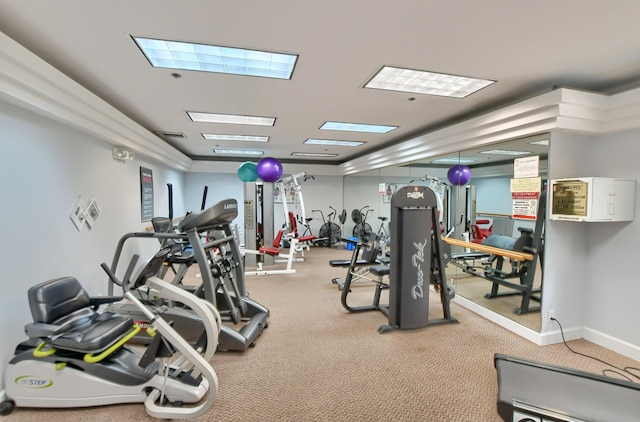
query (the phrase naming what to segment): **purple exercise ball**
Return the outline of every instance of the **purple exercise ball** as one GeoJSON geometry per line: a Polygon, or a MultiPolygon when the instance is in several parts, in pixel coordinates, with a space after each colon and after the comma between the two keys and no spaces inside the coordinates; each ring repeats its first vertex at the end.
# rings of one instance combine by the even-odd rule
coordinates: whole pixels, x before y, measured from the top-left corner
{"type": "Polygon", "coordinates": [[[471,171],[469,167],[464,165],[453,165],[449,170],[447,174],[448,179],[452,184],[457,186],[462,185],[466,185],[471,179],[471,171]]]}
{"type": "Polygon", "coordinates": [[[264,182],[273,182],[277,181],[281,177],[283,169],[281,163],[277,159],[270,157],[265,157],[258,162],[257,167],[257,174],[260,179],[264,182]]]}

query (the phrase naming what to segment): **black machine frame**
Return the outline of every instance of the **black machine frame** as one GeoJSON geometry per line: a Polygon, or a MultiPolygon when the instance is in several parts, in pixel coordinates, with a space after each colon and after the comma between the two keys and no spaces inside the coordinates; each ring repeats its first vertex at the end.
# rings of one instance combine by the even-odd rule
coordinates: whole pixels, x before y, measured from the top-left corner
{"type": "Polygon", "coordinates": [[[438,324],[459,322],[451,315],[450,302],[454,295],[453,289],[446,282],[445,266],[451,251],[441,240],[436,196],[433,190],[425,186],[408,186],[398,189],[393,195],[391,201],[390,234],[390,256],[388,325],[379,326],[378,332],[383,333],[395,329],[416,329],[438,324]],[[443,315],[441,319],[429,319],[429,296],[430,284],[439,293],[443,315]]]}
{"type": "MultiPolygon", "coordinates": [[[[451,315],[450,302],[456,293],[446,282],[445,268],[450,256],[450,247],[441,240],[436,196],[432,189],[425,186],[405,186],[396,191],[391,200],[391,217],[390,221],[391,253],[388,265],[359,259],[361,250],[368,247],[374,250],[379,241],[378,235],[372,244],[359,241],[345,240],[355,245],[352,257],[348,264],[348,272],[341,289],[341,303],[347,311],[353,313],[376,310],[387,316],[389,323],[378,327],[378,333],[385,333],[397,329],[416,329],[438,324],[459,322],[451,315]],[[347,302],[352,282],[360,279],[366,279],[376,284],[372,305],[355,306],[347,302]],[[431,319],[429,313],[429,294],[431,286],[439,293],[443,314],[442,318],[431,319]],[[381,294],[387,289],[389,293],[389,304],[380,304],[381,294]],[[378,278],[369,277],[370,273],[378,278]],[[388,275],[388,282],[384,280],[388,275]]],[[[331,261],[330,266],[345,266],[341,263],[331,261]]],[[[337,278],[332,282],[340,284],[337,278]]]]}
{"type": "MultiPolygon", "coordinates": [[[[145,232],[136,232],[125,234],[118,243],[110,269],[115,274],[126,241],[132,238],[145,238],[163,241],[170,240],[188,243],[193,251],[193,258],[200,271],[202,282],[199,286],[192,288],[185,286],[181,287],[190,289],[196,296],[201,297],[215,306],[220,313],[224,321],[231,324],[221,324],[218,351],[243,351],[254,345],[257,338],[268,325],[269,310],[249,297],[245,287],[244,267],[237,240],[231,228],[231,223],[238,215],[237,203],[236,199],[224,199],[206,209],[188,214],[178,223],[177,232],[169,233],[145,232]]],[[[108,295],[113,295],[113,284],[109,283],[108,295]]],[[[175,278],[173,284],[181,285],[181,279],[175,278]]],[[[126,274],[122,279],[127,280],[130,274],[126,274]]]]}

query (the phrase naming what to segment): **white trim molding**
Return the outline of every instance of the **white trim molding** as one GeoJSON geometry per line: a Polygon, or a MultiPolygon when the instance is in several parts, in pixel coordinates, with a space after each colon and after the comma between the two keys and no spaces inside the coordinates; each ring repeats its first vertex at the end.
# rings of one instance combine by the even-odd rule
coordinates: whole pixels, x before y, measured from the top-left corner
{"type": "Polygon", "coordinates": [[[112,145],[125,147],[176,169],[186,171],[192,166],[192,160],[88,90],[4,34],[0,31],[0,96],[10,102],[90,134],[112,145]]]}

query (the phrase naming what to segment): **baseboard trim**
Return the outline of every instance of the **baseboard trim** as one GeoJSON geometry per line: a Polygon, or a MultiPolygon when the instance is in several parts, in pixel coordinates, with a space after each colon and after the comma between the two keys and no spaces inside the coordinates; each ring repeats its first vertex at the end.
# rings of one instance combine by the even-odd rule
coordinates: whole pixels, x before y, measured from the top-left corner
{"type": "Polygon", "coordinates": [[[596,344],[637,361],[640,361],[640,347],[598,331],[588,328],[584,328],[584,338],[589,341],[596,344]]]}
{"type": "MultiPolygon", "coordinates": [[[[541,345],[549,345],[553,344],[562,343],[563,341],[562,333],[556,323],[556,328],[550,331],[545,332],[541,334],[542,340],[541,345]]],[[[580,339],[584,337],[584,331],[583,327],[574,327],[570,328],[564,328],[564,340],[568,341],[580,339]]]]}
{"type": "Polygon", "coordinates": [[[543,338],[541,334],[534,331],[510,319],[481,306],[463,297],[457,295],[453,300],[454,302],[467,309],[477,314],[530,341],[538,345],[543,345],[543,338]]]}
{"type": "MultiPolygon", "coordinates": [[[[544,346],[563,342],[562,333],[557,325],[555,329],[542,333],[538,333],[512,320],[485,308],[463,297],[457,296],[452,301],[467,309],[540,346],[544,346]]],[[[564,340],[569,341],[583,338],[588,341],[632,359],[640,362],[640,347],[595,330],[585,327],[573,327],[571,328],[564,328],[564,340]]]]}

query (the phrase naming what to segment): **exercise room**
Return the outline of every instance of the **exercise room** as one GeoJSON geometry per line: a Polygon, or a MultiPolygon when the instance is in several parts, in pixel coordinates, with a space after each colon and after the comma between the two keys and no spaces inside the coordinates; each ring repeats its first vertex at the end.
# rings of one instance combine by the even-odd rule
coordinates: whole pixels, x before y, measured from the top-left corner
{"type": "Polygon", "coordinates": [[[408,1],[389,9],[383,3],[330,1],[312,5],[295,2],[107,2],[0,1],[0,154],[6,263],[0,302],[0,417],[7,421],[129,420],[272,421],[636,421],[640,410],[639,284],[633,270],[638,233],[640,75],[637,28],[629,18],[640,11],[640,5],[630,0],[588,5],[576,0],[527,5],[501,0],[482,2],[408,1]]]}

